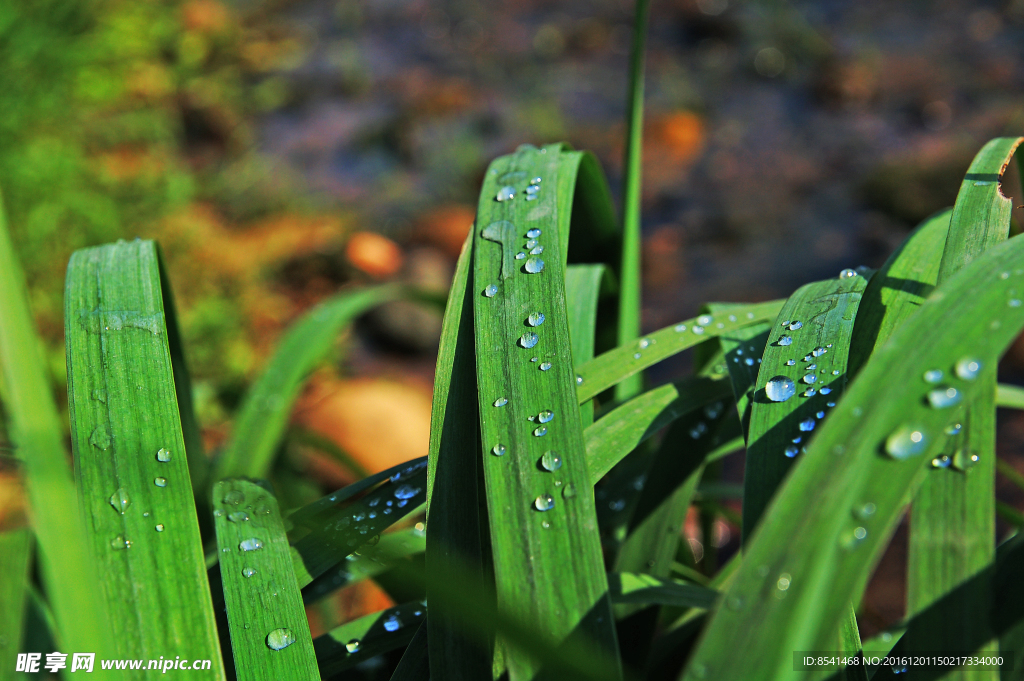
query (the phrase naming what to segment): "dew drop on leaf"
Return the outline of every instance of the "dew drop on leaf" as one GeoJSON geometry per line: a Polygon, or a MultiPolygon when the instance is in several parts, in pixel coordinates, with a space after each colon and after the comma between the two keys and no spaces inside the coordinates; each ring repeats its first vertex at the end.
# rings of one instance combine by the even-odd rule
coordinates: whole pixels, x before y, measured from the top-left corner
{"type": "Polygon", "coordinates": [[[290,628],[279,628],[270,632],[266,638],[266,644],[268,648],[275,651],[284,649],[293,644],[297,639],[290,628]]]}
{"type": "Polygon", "coordinates": [[[171,453],[167,448],[162,448],[157,451],[156,456],[157,461],[162,462],[169,462],[171,459],[171,453]]]}
{"type": "Polygon", "coordinates": [[[539,336],[533,332],[527,332],[520,337],[519,342],[521,346],[528,349],[536,346],[539,340],[539,336]]]}
{"type": "Polygon", "coordinates": [[[776,376],[769,380],[765,387],[765,391],[768,398],[774,402],[783,402],[793,397],[796,391],[794,382],[786,376],[776,376]]]}
{"type": "Polygon", "coordinates": [[[539,511],[548,511],[554,507],[554,498],[549,494],[544,494],[538,496],[534,501],[534,508],[539,511]]]}
{"type": "Polygon", "coordinates": [[[562,460],[560,456],[551,451],[546,451],[541,458],[541,465],[546,471],[553,472],[561,468],[562,464],[562,460]]]}
{"type": "Polygon", "coordinates": [[[903,425],[890,434],[886,441],[885,450],[893,459],[904,460],[923,452],[928,447],[928,439],[923,430],[913,426],[903,425]]]}
{"type": "Polygon", "coordinates": [[[544,261],[539,258],[534,256],[529,258],[526,262],[524,266],[525,271],[532,274],[541,272],[544,269],[545,265],[544,261]]]}

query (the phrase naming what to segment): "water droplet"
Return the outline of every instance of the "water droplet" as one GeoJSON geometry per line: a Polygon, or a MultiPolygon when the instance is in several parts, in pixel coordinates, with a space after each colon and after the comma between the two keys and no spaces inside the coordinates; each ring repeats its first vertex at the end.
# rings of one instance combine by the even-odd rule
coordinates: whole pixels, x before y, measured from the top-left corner
{"type": "MultiPolygon", "coordinates": [[[[836,405],[836,403],[831,401],[826,403],[826,406],[830,408],[834,408],[836,405]]],[[[824,389],[822,391],[824,394],[824,389]]]]}
{"type": "Polygon", "coordinates": [[[535,228],[527,231],[526,236],[527,238],[534,239],[540,237],[542,233],[540,229],[535,228]]]}
{"type": "Polygon", "coordinates": [[[554,413],[549,410],[544,410],[538,414],[537,419],[539,423],[547,423],[554,419],[554,413]]]}
{"type": "Polygon", "coordinates": [[[641,359],[642,355],[638,352],[633,355],[633,358],[637,360],[641,359]]]}
{"type": "Polygon", "coordinates": [[[248,513],[242,510],[228,513],[228,520],[236,523],[248,521],[250,518],[248,513]]]}
{"type": "Polygon", "coordinates": [[[952,387],[934,389],[927,394],[927,398],[930,404],[934,408],[947,408],[959,404],[962,400],[962,393],[952,387]]]}
{"type": "Polygon", "coordinates": [[[875,504],[870,502],[868,502],[855,509],[853,513],[858,519],[865,520],[871,517],[876,512],[877,508],[875,504]]]}
{"type": "Polygon", "coordinates": [[[544,247],[542,246],[536,246],[529,251],[530,255],[539,255],[543,253],[544,251],[544,247]]]}
{"type": "Polygon", "coordinates": [[[961,449],[956,452],[953,457],[953,466],[959,470],[966,471],[973,467],[979,462],[980,458],[977,454],[961,449]]]}
{"type": "Polygon", "coordinates": [[[848,279],[857,276],[857,272],[855,270],[847,268],[842,270],[839,274],[839,279],[848,279]]]}
{"type": "Polygon", "coordinates": [[[571,483],[567,483],[564,488],[562,492],[563,498],[567,499],[572,498],[576,495],[576,491],[575,486],[571,483]]]}
{"type": "Polygon", "coordinates": [[[819,357],[827,353],[827,349],[819,346],[814,349],[810,354],[814,357],[819,357]]]}
{"type": "Polygon", "coordinates": [[[929,370],[924,373],[923,378],[925,382],[933,384],[937,383],[943,379],[944,372],[938,369],[932,369],[934,370],[929,370]]]}
{"type": "Polygon", "coordinates": [[[124,515],[131,502],[127,492],[123,487],[120,487],[109,499],[110,504],[122,515],[124,515]]]}
{"type": "Polygon", "coordinates": [[[115,550],[122,550],[127,549],[131,547],[131,542],[123,537],[123,535],[117,535],[110,543],[111,547],[115,550]]]}
{"type": "Polygon", "coordinates": [[[813,430],[816,424],[815,420],[812,418],[807,418],[799,423],[798,427],[800,430],[805,432],[813,430]]]}
{"type": "Polygon", "coordinates": [[[498,456],[504,456],[506,452],[506,447],[502,444],[496,444],[491,450],[493,455],[498,456]]]}
{"type": "Polygon", "coordinates": [[[925,434],[921,429],[904,424],[887,437],[885,448],[887,453],[893,458],[900,460],[904,460],[921,453],[926,449],[929,443],[925,434]]]}
{"type": "Polygon", "coordinates": [[[518,252],[515,256],[516,261],[517,260],[523,260],[526,258],[526,254],[523,252],[518,252]]]}
{"type": "Polygon", "coordinates": [[[576,384],[581,386],[584,382],[583,376],[577,375],[576,378],[576,384]]]}
{"type": "Polygon", "coordinates": [[[542,371],[547,371],[552,368],[552,364],[548,362],[544,362],[539,365],[539,370],[542,371]]]}
{"type": "Polygon", "coordinates": [[[699,439],[703,434],[707,432],[707,426],[703,421],[699,421],[694,427],[690,429],[689,434],[692,439],[699,439]]]}
{"type": "Polygon", "coordinates": [[[532,332],[527,332],[522,335],[519,340],[520,345],[525,348],[532,348],[538,344],[539,337],[536,333],[532,332]]]}
{"type": "Polygon", "coordinates": [[[219,509],[215,509],[213,513],[214,517],[222,517],[224,514],[223,510],[219,509]]]}
{"type": "Polygon", "coordinates": [[[796,360],[792,359],[788,359],[785,364],[788,366],[793,366],[796,364],[796,360]]]}
{"type": "Polygon", "coordinates": [[[533,434],[536,437],[540,437],[546,435],[547,431],[547,426],[541,426],[534,429],[533,434]]]}
{"type": "Polygon", "coordinates": [[[701,326],[696,325],[692,327],[692,332],[697,335],[701,335],[704,333],[705,329],[701,326]]]}
{"type": "Polygon", "coordinates": [[[540,312],[533,312],[528,316],[527,320],[527,324],[532,327],[537,327],[544,323],[545,319],[545,315],[540,312]]]}
{"type": "Polygon", "coordinates": [[[272,650],[281,650],[293,644],[297,640],[290,628],[279,628],[270,632],[266,638],[266,646],[272,650]]]}
{"type": "Polygon", "coordinates": [[[778,590],[782,591],[786,591],[790,587],[792,578],[790,574],[784,572],[779,575],[776,585],[778,590]]]}
{"type": "Polygon", "coordinates": [[[954,423],[949,425],[944,429],[944,433],[951,436],[960,433],[962,428],[962,423],[954,423]]]}
{"type": "Polygon", "coordinates": [[[971,358],[965,358],[957,362],[955,369],[956,373],[961,379],[968,380],[974,380],[977,376],[981,369],[982,364],[979,360],[971,358]]]}
{"type": "Polygon", "coordinates": [[[498,290],[496,285],[492,284],[486,286],[484,290],[484,295],[489,298],[493,297],[497,294],[498,290]]]}
{"type": "Polygon", "coordinates": [[[537,257],[531,257],[525,262],[524,268],[527,273],[538,273],[542,271],[545,265],[544,261],[537,257]]]}
{"type": "Polygon", "coordinates": [[[156,456],[157,461],[162,462],[170,462],[172,454],[167,448],[162,448],[157,451],[156,456]]]}
{"type": "Polygon", "coordinates": [[[162,477],[155,477],[154,480],[154,485],[161,488],[166,487],[167,483],[166,478],[162,477]]]}
{"type": "Polygon", "coordinates": [[[789,329],[793,331],[800,329],[803,325],[802,322],[798,321],[792,321],[788,326],[789,329]]]}
{"type": "Polygon", "coordinates": [[[395,489],[393,495],[396,499],[403,500],[407,500],[412,498],[421,493],[421,488],[414,487],[404,484],[395,489]]]}
{"type": "Polygon", "coordinates": [[[947,468],[952,464],[951,458],[944,454],[943,454],[932,459],[931,464],[932,468],[947,468]]]}
{"type": "Polygon", "coordinates": [[[241,504],[245,499],[244,493],[238,490],[232,490],[225,495],[222,501],[223,504],[237,505],[241,504]]]}
{"type": "Polygon", "coordinates": [[[778,343],[779,346],[788,346],[792,344],[792,338],[789,336],[783,336],[779,338],[778,343]]]}
{"type": "Polygon", "coordinates": [[[549,472],[553,472],[561,468],[562,464],[562,460],[560,456],[551,451],[547,451],[542,456],[540,462],[542,467],[549,472]]]}
{"type": "Polygon", "coordinates": [[[794,395],[796,391],[794,382],[787,377],[783,376],[776,376],[769,380],[765,387],[766,396],[772,401],[777,402],[782,402],[788,400],[794,395]]]}
{"type": "Polygon", "coordinates": [[[493,402],[493,407],[503,407],[508,403],[508,399],[504,397],[500,397],[493,402]]]}
{"type": "Polygon", "coordinates": [[[109,449],[111,443],[111,439],[106,427],[102,425],[97,425],[90,436],[89,441],[91,445],[101,450],[105,450],[109,449]]]}
{"type": "Polygon", "coordinates": [[[162,524],[157,524],[154,529],[158,532],[163,532],[165,528],[166,527],[162,524]]]}
{"type": "Polygon", "coordinates": [[[754,365],[754,361],[752,358],[748,357],[744,359],[744,364],[747,366],[752,366],[754,365]]]}
{"type": "Polygon", "coordinates": [[[264,545],[260,539],[254,537],[241,541],[238,548],[243,551],[253,551],[261,549],[264,545]]]}
{"type": "Polygon", "coordinates": [[[1013,299],[1008,300],[1007,305],[1010,307],[1020,307],[1021,305],[1021,300],[1015,298],[1013,299]]]}
{"type": "Polygon", "coordinates": [[[859,526],[853,530],[853,535],[856,540],[861,541],[865,539],[867,535],[867,529],[861,526],[859,526]]]}
{"type": "Polygon", "coordinates": [[[818,368],[816,364],[811,364],[806,367],[805,366],[805,370],[810,371],[818,368]]]}
{"type": "Polygon", "coordinates": [[[496,201],[502,202],[514,199],[515,195],[515,191],[514,187],[506,185],[500,188],[496,195],[496,201]]]}
{"type": "Polygon", "coordinates": [[[810,385],[816,382],[817,378],[814,374],[807,374],[800,379],[806,384],[810,385]]]}
{"type": "Polygon", "coordinates": [[[539,511],[547,511],[554,507],[554,498],[549,494],[544,494],[537,497],[534,502],[534,508],[539,511]]]}
{"type": "Polygon", "coordinates": [[[527,194],[535,194],[539,191],[539,187],[535,185],[531,184],[531,185],[527,186],[526,190],[525,190],[527,194]]]}
{"type": "Polygon", "coordinates": [[[726,605],[730,610],[737,611],[742,610],[744,603],[742,598],[733,594],[726,599],[726,605]]]}
{"type": "Polygon", "coordinates": [[[784,451],[785,455],[789,458],[793,458],[797,456],[799,452],[799,450],[795,445],[791,445],[786,447],[784,451]]]}
{"type": "Polygon", "coordinates": [[[826,386],[822,386],[819,391],[821,394],[825,395],[829,394],[832,390],[830,387],[826,386]]]}
{"type": "Polygon", "coordinates": [[[838,370],[833,370],[831,374],[837,376],[840,375],[840,371],[838,370]]]}
{"type": "Polygon", "coordinates": [[[717,402],[710,405],[705,406],[704,411],[705,416],[710,419],[716,419],[721,413],[723,408],[723,404],[721,402],[717,402]]]}
{"type": "Polygon", "coordinates": [[[346,649],[349,654],[353,654],[359,652],[361,647],[361,643],[359,639],[353,639],[345,644],[346,649]]]}
{"type": "Polygon", "coordinates": [[[679,324],[674,327],[675,332],[682,332],[686,331],[687,327],[685,324],[679,324]]]}
{"type": "Polygon", "coordinates": [[[815,395],[817,391],[813,388],[809,388],[803,392],[802,395],[804,397],[811,397],[815,395]]]}
{"type": "Polygon", "coordinates": [[[533,184],[538,185],[542,182],[542,178],[538,176],[538,177],[533,178],[531,181],[533,184]]]}

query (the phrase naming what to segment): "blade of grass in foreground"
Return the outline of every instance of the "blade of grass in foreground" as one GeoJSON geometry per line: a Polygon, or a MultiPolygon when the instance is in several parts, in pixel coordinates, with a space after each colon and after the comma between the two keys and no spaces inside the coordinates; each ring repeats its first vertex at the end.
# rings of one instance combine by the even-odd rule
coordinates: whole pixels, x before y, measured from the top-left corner
{"type": "Polygon", "coordinates": [[[368,309],[400,296],[401,290],[393,285],[346,292],[326,301],[307,313],[287,331],[262,375],[246,395],[225,452],[215,465],[213,480],[231,476],[266,477],[275,450],[286,428],[293,403],[306,377],[324,358],[334,345],[339,330],[368,309]]]}
{"type": "Polygon", "coordinates": [[[289,546],[277,502],[272,493],[257,483],[245,480],[228,480],[217,483],[213,490],[214,514],[225,602],[237,680],[242,681],[279,681],[319,679],[311,635],[292,565],[289,546]]]}
{"type": "MultiPolygon", "coordinates": [[[[0,362],[7,401],[5,405],[11,439],[24,465],[26,491],[33,518],[33,529],[38,542],[41,573],[49,601],[60,629],[61,645],[81,651],[111,652],[104,635],[107,613],[101,597],[94,588],[98,574],[88,548],[71,473],[67,465],[59,419],[47,379],[42,345],[34,330],[25,283],[11,243],[3,210],[0,204],[0,321],[0,362]],[[67,580],[65,570],[78,577],[67,580]]],[[[28,546],[23,542],[21,559],[11,556],[15,562],[26,562],[28,546]]],[[[5,665],[14,658],[5,658],[5,665]]]]}
{"type": "MultiPolygon", "coordinates": [[[[602,265],[571,265],[566,268],[566,306],[572,346],[572,359],[575,367],[593,358],[599,297],[602,281],[607,275],[607,269],[602,265]]],[[[593,402],[588,402],[580,405],[581,421],[584,427],[589,426],[593,421],[593,402]]]]}
{"type": "Polygon", "coordinates": [[[772,301],[746,306],[738,306],[720,315],[701,315],[695,318],[654,332],[631,344],[608,351],[576,367],[578,401],[582,403],[626,378],[673,355],[702,343],[708,339],[722,335],[751,324],[774,320],[784,301],[772,301]]]}
{"type": "MultiPolygon", "coordinates": [[[[996,364],[984,367],[976,381],[981,384],[977,397],[965,407],[962,417],[963,430],[952,438],[957,449],[952,458],[953,466],[930,469],[912,504],[907,571],[907,614],[921,612],[953,588],[961,587],[993,562],[995,555],[995,404],[996,364]]],[[[998,189],[1001,176],[1023,138],[1003,138],[990,141],[975,157],[962,184],[954,206],[938,276],[939,286],[992,245],[1007,238],[1013,202],[998,189]]],[[[931,629],[916,628],[905,635],[902,642],[912,652],[959,651],[964,641],[977,639],[978,617],[972,616],[972,610],[983,614],[994,606],[990,586],[979,582],[972,597],[962,600],[964,608],[948,621],[931,629]]],[[[948,679],[998,680],[998,671],[957,670],[944,676],[948,679]]],[[[997,654],[998,646],[994,637],[977,651],[979,655],[997,654]]]]}
{"type": "Polygon", "coordinates": [[[427,608],[422,602],[412,602],[360,617],[337,627],[313,641],[321,676],[328,678],[376,656],[408,645],[422,625],[427,608]]]}
{"type": "Polygon", "coordinates": [[[795,468],[767,510],[765,521],[755,534],[724,600],[725,606],[716,611],[688,668],[688,678],[793,679],[799,677],[792,664],[792,651],[825,650],[861,580],[879,556],[898,519],[908,494],[926,471],[931,457],[943,443],[943,429],[955,421],[955,412],[931,407],[926,395],[936,388],[922,379],[924,372],[940,368],[949,374],[949,383],[969,401],[981,387],[974,381],[982,365],[993,365],[1024,324],[1024,310],[1008,305],[1024,273],[1024,269],[1015,269],[1024,254],[1024,241],[1011,240],[986,252],[939,288],[870,360],[812,441],[803,464],[795,468]],[[1002,323],[994,330],[989,323],[995,318],[1002,323]]]}
{"type": "MultiPolygon", "coordinates": [[[[566,309],[562,231],[569,226],[569,215],[559,209],[563,184],[550,182],[558,177],[563,155],[558,145],[543,149],[521,148],[516,154],[495,160],[486,177],[478,206],[473,277],[474,324],[483,465],[498,605],[520,620],[531,622],[540,634],[556,645],[578,635],[593,639],[603,650],[617,650],[586,460],[577,454],[584,451],[583,431],[579,415],[566,309]],[[520,173],[531,179],[532,192],[503,179],[520,173]],[[512,200],[518,190],[535,198],[512,200]]],[[[539,671],[533,660],[502,644],[511,681],[533,678],[539,671]]]]}
{"type": "Polygon", "coordinates": [[[166,301],[171,294],[163,288],[157,249],[153,242],[137,240],[77,251],[68,264],[65,307],[65,330],[71,427],[80,496],[89,525],[92,548],[104,577],[88,585],[102,584],[112,624],[104,633],[116,644],[117,657],[143,659],[170,658],[211,659],[215,678],[224,676],[189,472],[182,423],[175,383],[166,301]]]}

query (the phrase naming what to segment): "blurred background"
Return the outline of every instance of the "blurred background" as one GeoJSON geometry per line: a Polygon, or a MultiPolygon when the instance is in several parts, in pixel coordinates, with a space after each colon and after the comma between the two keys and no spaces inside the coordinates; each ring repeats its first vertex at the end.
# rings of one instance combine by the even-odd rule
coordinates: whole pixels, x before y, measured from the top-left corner
{"type": "MultiPolygon", "coordinates": [[[[565,142],[596,153],[618,198],[623,150],[626,77],[633,6],[628,0],[475,2],[471,0],[11,0],[0,5],[0,186],[49,356],[58,398],[64,397],[62,287],[67,258],[74,249],[122,238],[156,238],[164,250],[178,303],[207,449],[215,452],[230,431],[232,414],[285,327],[312,304],[348,286],[397,279],[444,293],[471,221],[482,175],[489,161],[523,143],[565,142]]],[[[655,0],[651,5],[643,179],[644,330],[652,330],[695,314],[703,301],[765,301],[848,267],[880,265],[918,221],[951,204],[972,156],[991,136],[1024,134],[1024,1],[919,0],[915,1],[655,0]]],[[[295,414],[296,425],[328,436],[353,459],[355,467],[297,446],[287,457],[296,497],[346,484],[363,469],[376,470],[426,453],[431,389],[440,323],[438,311],[397,302],[369,315],[341,340],[336,362],[315,375],[295,414]]],[[[902,616],[903,528],[870,587],[861,620],[868,635],[902,616]]],[[[1024,473],[1024,417],[1000,412],[1000,453],[1024,473]]],[[[724,517],[705,541],[696,522],[687,524],[692,541],[734,552],[739,531],[724,517]]],[[[1024,353],[1018,344],[1005,361],[1003,380],[1023,379],[1024,353]]],[[[382,593],[349,594],[351,612],[380,607],[382,593]]],[[[657,382],[685,366],[685,358],[651,372],[657,382]]],[[[740,479],[742,460],[723,470],[724,479],[740,479]]],[[[1003,478],[999,490],[1021,507],[1003,478]]]]}

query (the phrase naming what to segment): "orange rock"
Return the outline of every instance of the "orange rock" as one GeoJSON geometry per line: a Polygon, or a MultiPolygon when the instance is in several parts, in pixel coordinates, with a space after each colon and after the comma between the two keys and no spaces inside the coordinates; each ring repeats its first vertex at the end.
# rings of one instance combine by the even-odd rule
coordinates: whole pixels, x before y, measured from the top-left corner
{"type": "Polygon", "coordinates": [[[429,393],[422,388],[392,381],[377,379],[355,379],[342,381],[325,380],[312,386],[299,401],[294,418],[298,425],[328,437],[356,460],[369,472],[374,473],[428,453],[431,401],[429,393]]]}
{"type": "Polygon", "coordinates": [[[687,164],[694,160],[703,150],[704,136],[704,124],[700,117],[691,112],[681,111],[657,119],[650,124],[648,134],[651,146],[668,154],[675,163],[682,164],[687,164]]]}
{"type": "Polygon", "coordinates": [[[393,241],[383,236],[370,232],[357,232],[351,236],[346,246],[346,255],[351,263],[359,269],[376,278],[385,278],[397,272],[401,267],[404,261],[404,256],[399,246],[393,241]]]}
{"type": "Polygon", "coordinates": [[[472,206],[460,204],[448,204],[433,209],[421,218],[416,231],[419,239],[437,246],[444,250],[449,256],[458,257],[475,217],[475,210],[472,206]]]}
{"type": "Polygon", "coordinates": [[[214,0],[191,0],[182,7],[182,19],[186,28],[205,33],[215,33],[224,30],[227,26],[230,18],[228,11],[224,5],[214,0]]]}

